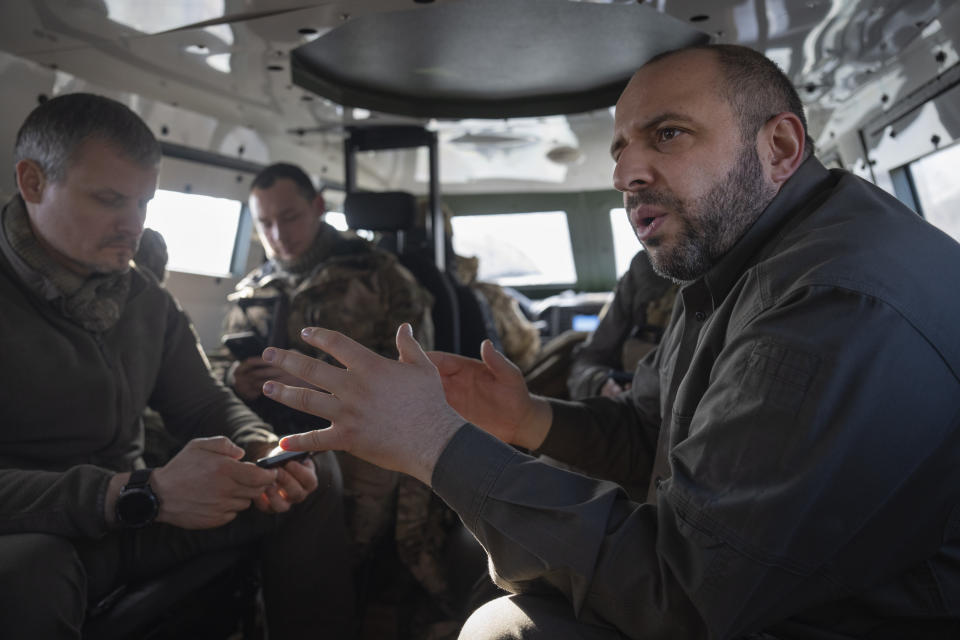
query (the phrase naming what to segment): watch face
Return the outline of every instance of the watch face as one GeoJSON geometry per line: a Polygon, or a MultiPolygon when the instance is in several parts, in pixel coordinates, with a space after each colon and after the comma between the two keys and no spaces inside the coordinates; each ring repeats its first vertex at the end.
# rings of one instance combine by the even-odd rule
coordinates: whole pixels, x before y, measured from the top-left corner
{"type": "Polygon", "coordinates": [[[117,506],[117,518],[123,525],[135,527],[143,526],[152,521],[156,514],[158,507],[157,501],[151,492],[146,489],[134,489],[123,493],[118,497],[117,506]]]}

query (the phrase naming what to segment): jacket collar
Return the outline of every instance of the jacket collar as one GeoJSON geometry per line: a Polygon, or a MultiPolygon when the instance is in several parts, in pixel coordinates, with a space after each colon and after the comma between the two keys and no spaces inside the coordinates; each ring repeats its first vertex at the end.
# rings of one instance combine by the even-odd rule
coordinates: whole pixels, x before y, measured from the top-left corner
{"type": "Polygon", "coordinates": [[[721,260],[701,278],[710,295],[714,309],[724,300],[735,283],[751,263],[755,263],[764,252],[764,248],[775,245],[775,239],[783,235],[793,224],[798,223],[819,199],[816,195],[829,191],[836,178],[812,155],[800,165],[797,170],[782,186],[780,190],[767,207],[721,260]]]}

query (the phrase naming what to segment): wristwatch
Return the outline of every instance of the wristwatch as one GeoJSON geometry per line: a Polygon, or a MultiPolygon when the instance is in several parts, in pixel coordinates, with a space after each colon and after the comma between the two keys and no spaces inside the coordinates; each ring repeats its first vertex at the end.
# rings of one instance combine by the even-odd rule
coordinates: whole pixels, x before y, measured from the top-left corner
{"type": "Polygon", "coordinates": [[[115,511],[117,521],[123,528],[140,528],[152,523],[158,514],[160,502],[149,484],[149,480],[152,469],[139,469],[132,472],[126,485],[124,485],[116,500],[115,511]]]}

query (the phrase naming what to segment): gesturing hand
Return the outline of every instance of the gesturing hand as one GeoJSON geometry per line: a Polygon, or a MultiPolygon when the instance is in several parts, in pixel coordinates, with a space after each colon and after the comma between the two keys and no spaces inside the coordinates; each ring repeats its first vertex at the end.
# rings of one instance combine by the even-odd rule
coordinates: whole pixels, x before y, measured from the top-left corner
{"type": "Polygon", "coordinates": [[[266,362],[258,355],[245,360],[238,365],[233,374],[234,384],[234,389],[239,396],[247,401],[252,401],[260,397],[263,385],[268,380],[278,380],[288,385],[303,385],[304,382],[282,370],[266,362]]]}
{"type": "Polygon", "coordinates": [[[272,380],[263,386],[267,396],[295,409],[326,418],[332,422],[329,428],[286,437],[280,442],[283,448],[289,450],[343,450],[385,468],[404,472],[429,484],[436,461],[449,439],[465,421],[447,404],[437,370],[413,337],[410,325],[405,323],[397,331],[399,362],[381,357],[340,333],[318,328],[305,328],[301,335],[306,342],[332,356],[346,368],[342,368],[290,351],[271,348],[264,352],[264,360],[325,391],[289,386],[272,380]]]}
{"type": "Polygon", "coordinates": [[[520,370],[495,349],[488,339],[481,346],[481,360],[440,352],[431,352],[427,355],[439,371],[447,400],[452,407],[469,421],[504,441],[534,450],[542,444],[552,420],[552,410],[546,401],[529,393],[520,370]]]}

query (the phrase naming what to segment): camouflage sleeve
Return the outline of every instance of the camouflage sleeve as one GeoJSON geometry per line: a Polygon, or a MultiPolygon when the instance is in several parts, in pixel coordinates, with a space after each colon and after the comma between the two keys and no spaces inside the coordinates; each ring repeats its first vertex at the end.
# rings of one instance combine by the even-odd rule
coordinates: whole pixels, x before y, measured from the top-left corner
{"type": "Polygon", "coordinates": [[[636,319],[637,326],[653,330],[656,335],[642,336],[655,343],[659,341],[659,335],[669,322],[678,285],[656,273],[646,252],[640,250],[631,263],[630,269],[625,275],[630,295],[631,316],[636,319]]]}
{"type": "Polygon", "coordinates": [[[540,350],[540,332],[523,314],[517,301],[499,285],[483,282],[477,282],[472,286],[481,292],[489,303],[500,339],[506,356],[518,366],[522,371],[526,371],[535,361],[540,350]]]}
{"type": "Polygon", "coordinates": [[[596,396],[606,380],[610,369],[632,369],[635,362],[657,344],[670,318],[678,287],[655,272],[645,251],[639,251],[633,259],[629,269],[618,282],[613,298],[596,329],[576,354],[568,381],[571,398],[578,399],[596,396]],[[628,340],[637,328],[636,340],[628,340]]]}
{"type": "Polygon", "coordinates": [[[396,329],[404,322],[408,322],[412,325],[415,337],[425,350],[432,349],[434,344],[434,330],[431,313],[433,301],[432,295],[419,283],[409,271],[398,262],[392,260],[382,271],[383,284],[389,302],[384,319],[388,334],[382,344],[381,354],[396,358],[397,354],[395,340],[396,329]]]}
{"type": "Polygon", "coordinates": [[[433,327],[431,316],[432,297],[392,255],[377,251],[349,255],[330,260],[306,282],[299,285],[291,300],[287,328],[289,346],[313,357],[330,358],[302,341],[299,334],[304,326],[320,326],[343,333],[364,346],[385,357],[397,358],[396,331],[401,323],[408,322],[413,326],[415,336],[426,350],[433,347],[433,327]]]}

